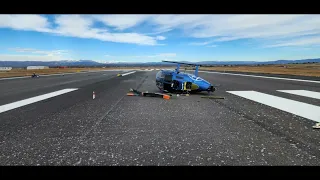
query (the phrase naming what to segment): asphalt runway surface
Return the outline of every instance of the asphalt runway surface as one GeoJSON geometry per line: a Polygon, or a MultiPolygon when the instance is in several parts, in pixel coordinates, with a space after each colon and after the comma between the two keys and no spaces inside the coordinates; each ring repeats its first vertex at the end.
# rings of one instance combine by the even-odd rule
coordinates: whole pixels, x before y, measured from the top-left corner
{"type": "Polygon", "coordinates": [[[142,91],[159,92],[155,84],[155,77],[157,70],[151,71],[139,71],[120,77],[115,76],[122,71],[110,71],[31,78],[0,80],[0,165],[97,165],[101,166],[118,165],[271,165],[307,165],[316,166],[320,165],[320,129],[311,128],[320,120],[320,83],[314,79],[307,81],[298,81],[294,80],[235,75],[211,72],[198,72],[201,77],[218,86],[214,95],[225,97],[225,99],[204,99],[199,97],[208,93],[194,94],[187,96],[183,96],[168,100],[158,98],[125,96],[131,87],[142,91]],[[97,96],[93,99],[93,90],[97,96]]]}

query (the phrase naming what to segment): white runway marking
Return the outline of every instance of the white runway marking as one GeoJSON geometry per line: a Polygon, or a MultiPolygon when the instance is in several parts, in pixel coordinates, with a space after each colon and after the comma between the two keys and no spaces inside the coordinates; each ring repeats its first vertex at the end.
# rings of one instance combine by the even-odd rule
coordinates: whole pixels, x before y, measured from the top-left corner
{"type": "Polygon", "coordinates": [[[316,99],[320,99],[320,93],[318,92],[303,90],[278,90],[276,91],[287,93],[301,96],[308,97],[316,99]]]}
{"type": "Polygon", "coordinates": [[[270,79],[284,80],[295,81],[305,82],[316,83],[320,83],[320,81],[307,80],[299,79],[284,78],[276,77],[266,76],[250,75],[242,74],[228,73],[216,72],[202,71],[198,71],[200,72],[211,73],[220,74],[233,75],[238,76],[253,77],[263,78],[270,79]]]}
{"type": "Polygon", "coordinates": [[[137,71],[134,71],[130,72],[127,73],[121,75],[124,76],[135,73],[137,71]]]}
{"type": "Polygon", "coordinates": [[[277,109],[309,119],[318,122],[320,122],[320,107],[318,106],[313,105],[301,102],[288,99],[267,94],[254,91],[226,91],[229,93],[260,103],[277,109]]]}
{"type": "Polygon", "coordinates": [[[0,106],[0,113],[1,113],[14,109],[31,104],[37,102],[54,97],[60,95],[77,90],[79,89],[77,88],[72,88],[68,89],[65,89],[49,93],[41,95],[15,102],[0,106]]]}

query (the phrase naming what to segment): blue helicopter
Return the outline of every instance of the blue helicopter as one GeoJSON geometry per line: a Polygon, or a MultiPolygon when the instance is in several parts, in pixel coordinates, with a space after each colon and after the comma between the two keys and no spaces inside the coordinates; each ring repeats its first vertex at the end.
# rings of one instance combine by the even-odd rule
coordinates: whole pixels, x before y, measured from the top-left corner
{"type": "Polygon", "coordinates": [[[163,61],[161,62],[176,63],[178,67],[174,70],[160,70],[156,75],[156,85],[161,91],[166,92],[174,93],[187,92],[199,92],[206,91],[209,93],[214,92],[216,89],[212,84],[198,76],[198,72],[200,65],[198,64],[187,63],[171,61],[163,61]],[[186,72],[180,72],[180,64],[195,66],[195,70],[194,74],[184,73],[186,72]]]}

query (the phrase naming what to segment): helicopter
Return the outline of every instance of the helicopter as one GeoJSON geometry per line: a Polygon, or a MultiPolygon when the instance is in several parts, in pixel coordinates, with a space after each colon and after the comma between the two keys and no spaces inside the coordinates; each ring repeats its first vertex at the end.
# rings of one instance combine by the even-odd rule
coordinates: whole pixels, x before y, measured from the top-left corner
{"type": "Polygon", "coordinates": [[[162,60],[162,62],[173,63],[177,64],[177,66],[175,70],[160,70],[156,75],[156,85],[160,90],[160,91],[173,93],[188,92],[186,93],[193,92],[200,92],[207,91],[210,95],[210,93],[215,91],[216,89],[212,84],[202,78],[198,76],[198,72],[199,68],[201,65],[200,64],[169,61],[162,60]],[[195,66],[195,70],[194,74],[187,73],[183,72],[180,72],[180,65],[182,64],[191,66],[195,66]]]}
{"type": "Polygon", "coordinates": [[[31,78],[36,78],[40,77],[40,76],[34,73],[31,75],[31,78]]]}

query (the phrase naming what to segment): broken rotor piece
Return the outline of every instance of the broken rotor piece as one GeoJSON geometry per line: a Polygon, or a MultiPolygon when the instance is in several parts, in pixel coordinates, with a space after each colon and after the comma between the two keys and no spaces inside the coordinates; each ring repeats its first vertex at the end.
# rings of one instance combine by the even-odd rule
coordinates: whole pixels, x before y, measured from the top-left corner
{"type": "Polygon", "coordinates": [[[129,96],[137,96],[152,97],[160,97],[164,99],[170,99],[170,96],[166,94],[158,93],[150,93],[146,91],[147,92],[142,92],[131,88],[130,91],[131,92],[126,94],[129,96]]]}

